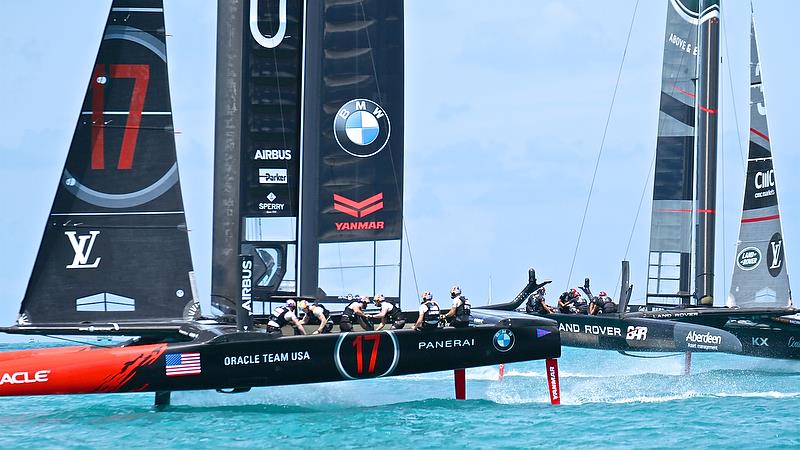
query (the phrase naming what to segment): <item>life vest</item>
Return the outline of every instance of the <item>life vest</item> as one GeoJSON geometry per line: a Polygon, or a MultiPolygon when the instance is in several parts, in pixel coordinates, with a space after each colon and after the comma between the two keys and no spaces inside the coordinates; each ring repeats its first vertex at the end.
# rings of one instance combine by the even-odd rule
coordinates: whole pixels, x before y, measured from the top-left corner
{"type": "Polygon", "coordinates": [[[610,297],[606,297],[606,299],[603,303],[602,305],[602,309],[604,313],[617,313],[618,309],[617,304],[613,302],[610,297]]]}
{"type": "Polygon", "coordinates": [[[439,304],[432,300],[424,302],[427,309],[423,317],[423,322],[426,327],[438,327],[439,324],[440,310],[439,304]]]}
{"type": "Polygon", "coordinates": [[[456,311],[455,315],[454,320],[460,322],[469,322],[471,313],[471,305],[468,299],[462,295],[457,298],[461,300],[460,305],[456,307],[456,311]]]}
{"type": "Polygon", "coordinates": [[[390,302],[387,302],[390,307],[388,311],[386,316],[387,318],[387,322],[394,322],[399,320],[402,318],[401,311],[400,307],[390,302]]]}
{"type": "Polygon", "coordinates": [[[346,306],[343,311],[343,316],[345,316],[352,320],[355,316],[355,310],[350,307],[354,305],[354,304],[358,304],[361,305],[361,301],[353,301],[346,306]]]}
{"type": "Polygon", "coordinates": [[[285,317],[286,313],[291,310],[285,306],[281,306],[274,309],[270,318],[270,320],[275,322],[279,328],[285,326],[288,322],[285,317]]]}
{"type": "Polygon", "coordinates": [[[315,303],[309,306],[309,313],[313,316],[311,317],[316,317],[313,312],[313,309],[317,307],[322,308],[323,312],[323,315],[326,319],[330,317],[330,312],[324,305],[317,303],[315,303]]]}

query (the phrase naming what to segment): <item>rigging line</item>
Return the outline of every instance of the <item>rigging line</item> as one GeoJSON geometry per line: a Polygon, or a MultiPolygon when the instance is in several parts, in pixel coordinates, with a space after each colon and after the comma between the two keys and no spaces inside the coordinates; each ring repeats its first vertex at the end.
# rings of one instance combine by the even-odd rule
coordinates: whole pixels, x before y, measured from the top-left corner
{"type": "MultiPolygon", "coordinates": [[[[368,48],[370,49],[370,59],[379,102],[383,105],[383,98],[376,66],[373,47],[371,43],[371,39],[369,27],[365,27],[368,48]]],[[[418,299],[420,295],[412,252],[411,245],[406,223],[401,214],[402,227],[402,231],[405,235],[408,252],[417,296],[418,299]]],[[[401,190],[398,181],[397,170],[393,155],[390,150],[389,157],[392,169],[396,191],[399,197],[401,190]]],[[[361,10],[362,19],[366,25],[367,21],[363,1],[359,1],[359,6],[361,10]]],[[[402,279],[399,284],[402,285],[402,279]]],[[[399,262],[402,264],[402,260],[399,262]]]]}
{"type": "MultiPolygon", "coordinates": [[[[654,174],[654,167],[656,159],[656,154],[654,151],[650,166],[648,171],[648,175],[645,181],[644,185],[631,231],[626,247],[623,260],[627,260],[630,247],[633,239],[640,214],[650,181],[650,177],[654,174]]],[[[622,271],[620,270],[616,284],[613,298],[616,298],[620,287],[622,271]]]]}
{"type": "MultiPolygon", "coordinates": [[[[281,78],[278,66],[278,46],[271,48],[273,55],[274,76],[277,89],[279,109],[281,119],[281,138],[283,142],[283,148],[285,149],[289,148],[287,141],[287,129],[284,108],[285,105],[282,99],[281,78]]],[[[293,204],[294,196],[289,194],[287,202],[292,209],[296,206],[293,204]]],[[[274,30],[273,15],[269,13],[268,18],[270,29],[274,30]]],[[[300,77],[305,76],[301,72],[300,77]]],[[[288,169],[288,160],[286,166],[288,169]]],[[[298,83],[302,81],[299,79],[298,83]]]]}
{"type": "MultiPolygon", "coordinates": [[[[738,114],[736,107],[734,85],[732,77],[732,74],[730,53],[728,45],[727,28],[727,21],[724,10],[722,12],[722,21],[723,25],[722,28],[725,44],[725,52],[728,57],[726,61],[728,72],[730,94],[732,99],[732,106],[737,136],[737,140],[742,167],[743,170],[746,174],[746,167],[747,165],[742,144],[741,128],[739,127],[738,114]]],[[[751,9],[752,7],[752,0],[751,2],[751,9]]]]}
{"type": "Polygon", "coordinates": [[[571,264],[566,287],[568,289],[570,284],[573,271],[589,207],[598,170],[602,155],[615,101],[619,86],[622,72],[628,49],[638,7],[640,0],[637,0],[635,5],[628,32],[625,46],[617,76],[614,90],[612,96],[611,104],[609,108],[599,150],[597,156],[591,183],[585,207],[571,264]]]}

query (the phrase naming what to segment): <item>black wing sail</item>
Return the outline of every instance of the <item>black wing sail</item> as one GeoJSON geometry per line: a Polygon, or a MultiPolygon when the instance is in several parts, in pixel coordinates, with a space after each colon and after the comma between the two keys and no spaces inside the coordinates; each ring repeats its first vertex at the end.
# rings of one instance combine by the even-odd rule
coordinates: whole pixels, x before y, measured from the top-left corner
{"type": "Polygon", "coordinates": [[[247,0],[239,4],[219,4],[218,43],[217,132],[215,151],[215,207],[212,284],[212,306],[227,314],[234,314],[242,288],[238,270],[232,270],[239,262],[239,254],[252,259],[251,300],[267,301],[276,295],[297,295],[297,257],[301,146],[300,148],[304,2],[297,0],[247,0]]]}
{"type": "Polygon", "coordinates": [[[658,134],[657,141],[648,269],[647,303],[680,304],[689,301],[692,230],[695,121],[695,107],[697,68],[697,37],[699,6],[697,0],[668,0],[667,24],[665,36],[658,134]]]}
{"type": "Polygon", "coordinates": [[[19,325],[95,321],[140,321],[184,318],[185,307],[195,305],[190,280],[192,265],[177,165],[167,69],[166,39],[162,2],[158,0],[114,0],[111,9],[66,161],[18,319],[19,325]]]}
{"type": "Polygon", "coordinates": [[[403,71],[403,0],[361,0],[357,1],[326,1],[324,13],[320,97],[316,102],[308,96],[310,107],[319,110],[318,223],[318,287],[330,301],[340,296],[381,294],[394,301],[399,300],[400,292],[403,184],[403,71]]]}

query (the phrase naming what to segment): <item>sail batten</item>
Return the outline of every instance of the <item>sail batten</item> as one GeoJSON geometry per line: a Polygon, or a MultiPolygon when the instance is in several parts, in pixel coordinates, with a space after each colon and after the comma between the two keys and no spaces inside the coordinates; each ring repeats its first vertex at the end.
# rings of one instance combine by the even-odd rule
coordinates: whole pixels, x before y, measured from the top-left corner
{"type": "Polygon", "coordinates": [[[742,215],[730,291],[726,305],[733,307],[784,307],[792,305],[788,275],[786,269],[785,252],[778,200],[775,172],[768,127],[766,107],[754,17],[751,17],[751,69],[749,149],[742,215]]]}

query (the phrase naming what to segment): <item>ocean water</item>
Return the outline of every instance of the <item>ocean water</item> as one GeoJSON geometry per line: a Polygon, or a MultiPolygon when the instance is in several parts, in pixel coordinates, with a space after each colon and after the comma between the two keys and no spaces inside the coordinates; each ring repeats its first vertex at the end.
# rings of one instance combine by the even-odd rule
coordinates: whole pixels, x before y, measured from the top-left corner
{"type": "MultiPolygon", "coordinates": [[[[153,394],[118,394],[0,398],[0,448],[112,448],[119,449],[156,448],[174,449],[231,448],[534,448],[538,447],[639,448],[800,448],[800,362],[759,359],[717,354],[693,354],[692,375],[683,376],[683,355],[656,359],[639,359],[608,352],[566,348],[560,361],[562,406],[549,405],[543,361],[507,365],[505,380],[497,381],[497,366],[467,370],[467,401],[454,401],[452,374],[447,372],[373,380],[256,389],[244,394],[222,394],[207,391],[173,393],[172,405],[161,412],[152,408],[153,394]]],[[[0,350],[31,347],[5,344],[0,350]]]]}

